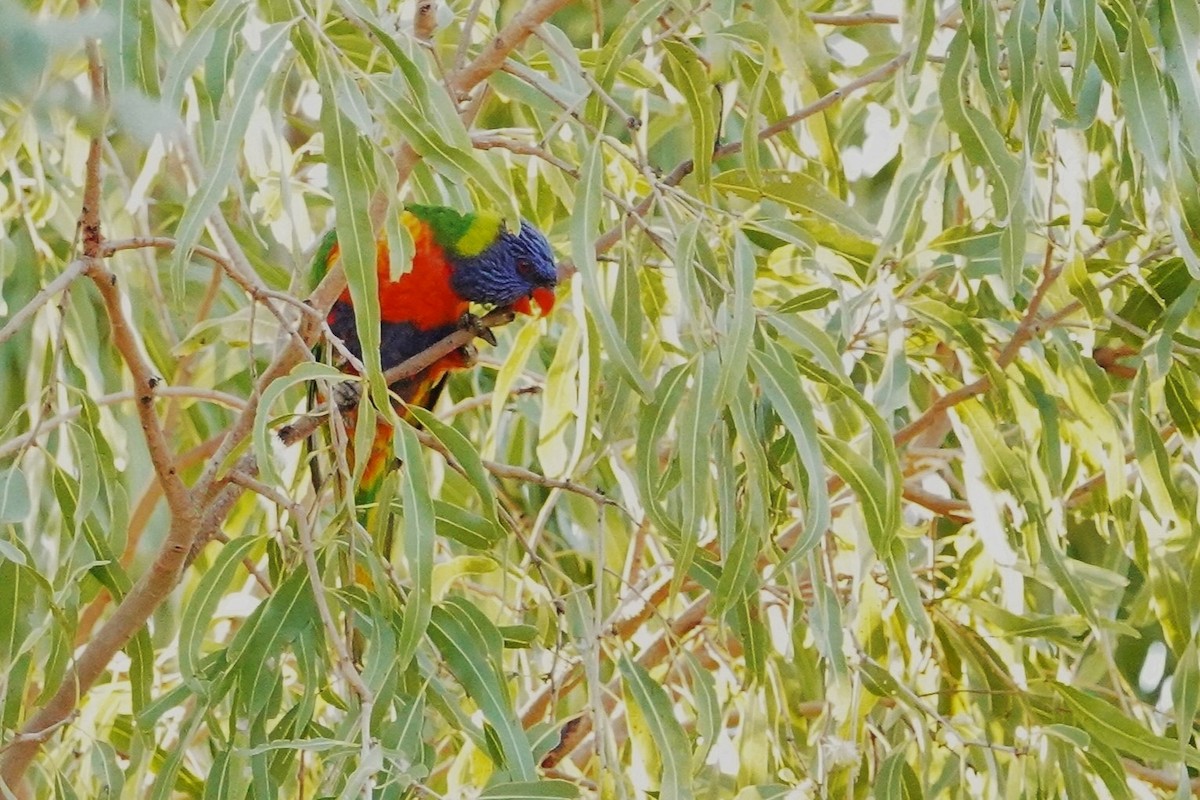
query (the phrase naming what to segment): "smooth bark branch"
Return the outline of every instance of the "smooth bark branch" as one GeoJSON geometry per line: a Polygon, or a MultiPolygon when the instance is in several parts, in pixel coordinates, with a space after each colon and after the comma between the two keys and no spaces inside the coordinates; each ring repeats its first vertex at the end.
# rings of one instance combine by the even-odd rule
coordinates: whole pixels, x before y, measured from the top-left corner
{"type": "Polygon", "coordinates": [[[878,24],[884,25],[893,24],[899,24],[900,20],[897,15],[886,14],[875,12],[864,12],[857,14],[843,14],[811,13],[807,15],[810,21],[816,24],[822,24],[837,27],[853,27],[878,24]]]}
{"type": "Polygon", "coordinates": [[[183,515],[192,508],[187,488],[178,474],[177,465],[154,407],[155,391],[161,379],[155,375],[143,357],[129,321],[125,316],[115,274],[109,271],[99,259],[91,259],[86,271],[101,294],[110,323],[114,342],[133,378],[136,409],[156,476],[163,487],[167,502],[173,516],[183,515]]]}
{"type": "Polygon", "coordinates": [[[462,25],[462,34],[457,45],[454,60],[454,70],[461,69],[466,59],[467,51],[472,43],[472,32],[479,14],[483,0],[473,0],[462,25]]]}
{"type": "Polygon", "coordinates": [[[927,491],[919,486],[912,483],[904,483],[901,495],[907,500],[921,506],[934,513],[960,523],[964,523],[972,521],[974,517],[970,504],[964,501],[945,497],[927,491]]]}

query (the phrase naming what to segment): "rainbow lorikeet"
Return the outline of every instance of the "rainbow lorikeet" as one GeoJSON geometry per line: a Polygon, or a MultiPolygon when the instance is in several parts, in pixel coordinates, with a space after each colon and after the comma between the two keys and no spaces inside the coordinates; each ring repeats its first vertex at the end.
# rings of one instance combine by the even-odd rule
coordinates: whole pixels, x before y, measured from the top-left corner
{"type": "MultiPolygon", "coordinates": [[[[553,254],[544,234],[525,221],[517,232],[508,231],[500,215],[484,212],[464,214],[448,207],[408,205],[400,218],[416,244],[411,269],[393,281],[386,238],[378,239],[376,261],[381,316],[380,333],[382,367],[385,371],[432,346],[467,323],[470,304],[509,306],[522,313],[533,314],[531,299],[543,316],[553,308],[557,271],[553,254]]],[[[403,417],[405,405],[434,406],[450,371],[471,366],[474,348],[467,347],[454,351],[417,374],[394,382],[389,389],[400,399],[396,409],[403,417]]],[[[391,459],[391,427],[380,423],[355,497],[360,505],[373,501],[391,459]]],[[[333,305],[327,318],[331,330],[359,360],[363,356],[348,288],[333,305]]],[[[318,249],[313,261],[312,286],[320,281],[340,256],[335,231],[329,232],[318,249]]],[[[353,426],[355,413],[346,414],[348,426],[353,426]]]]}

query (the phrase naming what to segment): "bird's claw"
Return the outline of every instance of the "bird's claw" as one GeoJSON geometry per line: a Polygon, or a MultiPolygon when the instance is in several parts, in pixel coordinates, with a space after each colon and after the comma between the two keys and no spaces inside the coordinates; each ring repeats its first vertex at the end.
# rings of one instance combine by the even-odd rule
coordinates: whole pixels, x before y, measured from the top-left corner
{"type": "Polygon", "coordinates": [[[357,407],[361,397],[361,389],[359,383],[354,381],[343,381],[334,385],[331,392],[332,398],[340,411],[348,411],[357,407]]]}
{"type": "MultiPolygon", "coordinates": [[[[464,369],[469,368],[475,365],[477,361],[478,353],[477,349],[472,344],[466,344],[459,348],[457,352],[460,363],[460,367],[464,369]]],[[[495,344],[494,340],[492,343],[495,344]]]]}
{"type": "Polygon", "coordinates": [[[491,329],[486,325],[482,321],[478,316],[467,312],[460,318],[459,323],[460,328],[469,331],[475,336],[482,339],[490,345],[495,346],[498,344],[495,336],[491,329]]]}

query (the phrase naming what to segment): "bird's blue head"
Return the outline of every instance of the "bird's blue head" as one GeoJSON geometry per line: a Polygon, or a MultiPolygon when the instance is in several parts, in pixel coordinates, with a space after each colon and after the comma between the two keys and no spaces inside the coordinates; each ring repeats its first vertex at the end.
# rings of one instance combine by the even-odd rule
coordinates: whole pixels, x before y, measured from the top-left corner
{"type": "Polygon", "coordinates": [[[498,306],[512,306],[521,313],[532,314],[530,300],[536,301],[543,316],[550,311],[554,303],[553,289],[557,282],[557,269],[552,251],[546,237],[529,222],[523,222],[519,232],[513,233],[500,225],[493,241],[472,256],[457,252],[447,253],[455,267],[451,279],[452,288],[462,297],[473,302],[498,306]]]}

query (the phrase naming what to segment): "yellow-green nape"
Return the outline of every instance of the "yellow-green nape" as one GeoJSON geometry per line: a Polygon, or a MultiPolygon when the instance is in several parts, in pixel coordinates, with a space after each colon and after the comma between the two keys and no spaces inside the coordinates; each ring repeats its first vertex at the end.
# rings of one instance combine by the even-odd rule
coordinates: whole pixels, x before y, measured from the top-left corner
{"type": "Polygon", "coordinates": [[[464,256],[477,256],[495,241],[499,234],[504,220],[497,214],[490,212],[477,212],[473,217],[469,226],[461,235],[455,245],[455,249],[464,256]]]}
{"type": "Polygon", "coordinates": [[[472,257],[478,255],[494,242],[499,235],[503,224],[502,218],[494,212],[461,213],[454,209],[446,207],[408,204],[406,210],[429,227],[438,245],[461,256],[472,257]]]}

